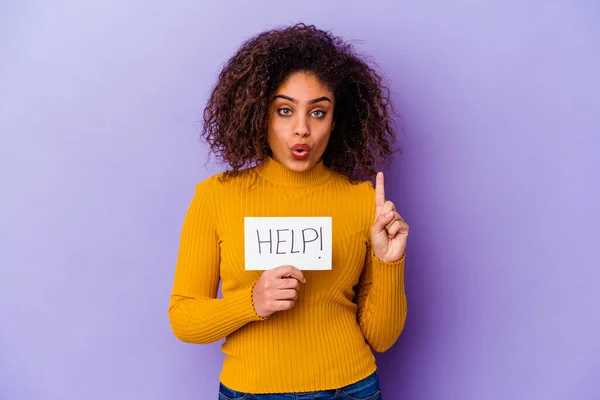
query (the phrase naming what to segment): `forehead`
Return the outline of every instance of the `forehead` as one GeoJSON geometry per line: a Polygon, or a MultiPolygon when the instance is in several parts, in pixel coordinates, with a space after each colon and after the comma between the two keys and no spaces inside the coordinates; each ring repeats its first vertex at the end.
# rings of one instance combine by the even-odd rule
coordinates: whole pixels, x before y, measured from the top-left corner
{"type": "Polygon", "coordinates": [[[300,101],[309,101],[318,97],[327,96],[333,101],[333,94],[327,86],[313,74],[308,72],[295,72],[288,77],[276,90],[275,94],[282,94],[291,97],[300,101]]]}

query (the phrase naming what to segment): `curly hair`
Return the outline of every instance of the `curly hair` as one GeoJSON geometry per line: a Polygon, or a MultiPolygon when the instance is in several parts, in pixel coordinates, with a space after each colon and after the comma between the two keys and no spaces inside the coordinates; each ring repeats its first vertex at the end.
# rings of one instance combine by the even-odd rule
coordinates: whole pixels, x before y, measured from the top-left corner
{"type": "Polygon", "coordinates": [[[224,65],[204,110],[204,123],[201,136],[209,143],[210,151],[232,168],[224,176],[236,175],[243,168],[261,164],[272,153],[267,141],[268,116],[271,99],[276,90],[292,73],[302,71],[312,73],[333,92],[336,100],[334,111],[335,127],[332,132],[322,160],[325,166],[354,180],[360,177],[372,177],[392,153],[395,136],[393,128],[393,107],[390,101],[389,90],[383,83],[381,75],[345,41],[312,25],[298,24],[293,26],[265,31],[247,40],[232,58],[224,65]]]}

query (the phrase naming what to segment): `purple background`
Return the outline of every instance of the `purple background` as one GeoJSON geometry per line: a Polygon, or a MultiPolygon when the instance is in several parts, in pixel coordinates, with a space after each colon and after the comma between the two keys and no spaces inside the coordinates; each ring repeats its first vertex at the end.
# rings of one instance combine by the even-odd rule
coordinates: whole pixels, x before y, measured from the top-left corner
{"type": "Polygon", "coordinates": [[[245,2],[96,0],[51,2],[4,0],[0,5],[0,268],[0,399],[215,399],[222,356],[218,344],[201,346],[179,343],[170,331],[167,310],[182,221],[196,183],[221,169],[211,162],[206,170],[206,150],[198,141],[200,113],[221,66],[245,38],[269,27],[300,21],[311,22],[356,42],[358,49],[373,56],[387,76],[405,127],[403,154],[388,171],[387,191],[411,226],[406,276],[409,315],[403,336],[389,352],[378,356],[385,399],[503,399],[600,399],[600,264],[597,253],[600,243],[600,136],[600,4],[596,1],[363,1],[245,2]]]}

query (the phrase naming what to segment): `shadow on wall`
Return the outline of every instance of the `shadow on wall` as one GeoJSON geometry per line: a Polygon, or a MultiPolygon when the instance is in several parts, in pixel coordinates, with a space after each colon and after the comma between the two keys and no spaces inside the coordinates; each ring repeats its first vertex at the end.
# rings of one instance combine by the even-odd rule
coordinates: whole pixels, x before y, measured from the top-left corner
{"type": "Polygon", "coordinates": [[[389,198],[395,202],[399,211],[411,227],[407,250],[407,259],[405,267],[405,285],[408,304],[408,313],[406,323],[398,341],[386,353],[376,354],[379,375],[384,396],[391,399],[400,398],[413,399],[426,398],[427,388],[421,386],[428,383],[419,378],[428,375],[436,376],[430,370],[436,359],[435,353],[441,343],[440,330],[443,323],[444,315],[441,293],[449,293],[450,280],[444,279],[439,262],[441,254],[448,254],[453,251],[443,239],[443,234],[439,232],[436,223],[436,212],[425,198],[439,190],[430,186],[435,184],[435,178],[427,168],[433,155],[431,149],[420,149],[417,141],[400,142],[403,154],[396,156],[386,173],[386,191],[389,198]]]}

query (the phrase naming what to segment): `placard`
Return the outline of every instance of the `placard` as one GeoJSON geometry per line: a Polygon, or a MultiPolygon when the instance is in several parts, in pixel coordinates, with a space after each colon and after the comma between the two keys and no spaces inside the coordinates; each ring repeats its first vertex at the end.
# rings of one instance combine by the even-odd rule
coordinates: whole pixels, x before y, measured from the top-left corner
{"type": "Polygon", "coordinates": [[[268,270],[283,265],[291,265],[301,270],[332,270],[332,221],[331,217],[245,217],[244,223],[245,227],[245,270],[268,270]]]}

